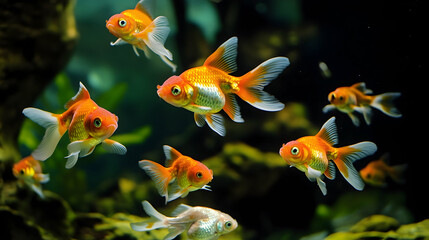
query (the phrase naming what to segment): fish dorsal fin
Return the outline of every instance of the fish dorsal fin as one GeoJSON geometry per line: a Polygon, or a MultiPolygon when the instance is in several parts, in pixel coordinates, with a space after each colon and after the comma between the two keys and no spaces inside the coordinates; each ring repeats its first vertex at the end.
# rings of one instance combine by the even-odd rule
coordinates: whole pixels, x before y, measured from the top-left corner
{"type": "Polygon", "coordinates": [[[318,133],[317,132],[316,136],[319,137],[329,143],[331,146],[336,144],[338,143],[337,128],[335,122],[335,117],[331,117],[322,127],[318,133]]]}
{"type": "Polygon", "coordinates": [[[237,69],[236,59],[237,55],[237,47],[238,41],[237,37],[231,37],[230,39],[225,42],[213,53],[208,57],[204,63],[204,66],[208,66],[216,68],[221,70],[227,73],[231,73],[236,71],[237,69]]]}
{"type": "Polygon", "coordinates": [[[144,13],[150,17],[152,19],[153,19],[154,1],[152,0],[140,0],[137,4],[135,8],[135,9],[140,11],[144,13]]]}
{"type": "Polygon", "coordinates": [[[175,160],[182,156],[182,154],[180,152],[173,148],[167,145],[164,145],[163,148],[166,158],[165,167],[170,167],[172,165],[175,160]]]}
{"type": "Polygon", "coordinates": [[[356,89],[360,91],[365,94],[371,94],[374,92],[371,90],[366,88],[366,83],[364,82],[358,82],[360,83],[353,84],[351,87],[356,89]]]}
{"type": "Polygon", "coordinates": [[[90,95],[88,91],[84,85],[80,81],[80,87],[78,93],[73,97],[65,104],[65,108],[67,109],[71,107],[72,105],[81,100],[89,99],[90,97],[90,95]]]}
{"type": "Polygon", "coordinates": [[[181,214],[190,209],[192,209],[192,207],[188,205],[184,204],[180,204],[179,206],[175,208],[175,210],[170,214],[174,217],[176,217],[181,214]]]}

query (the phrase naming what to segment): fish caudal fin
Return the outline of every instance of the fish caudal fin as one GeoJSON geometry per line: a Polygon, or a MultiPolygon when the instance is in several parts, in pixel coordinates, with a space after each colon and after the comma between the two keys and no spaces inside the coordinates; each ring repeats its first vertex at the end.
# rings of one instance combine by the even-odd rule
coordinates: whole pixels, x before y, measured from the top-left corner
{"type": "Polygon", "coordinates": [[[44,161],[52,155],[58,143],[68,127],[60,124],[59,115],[44,111],[39,109],[33,108],[26,108],[23,110],[23,114],[30,119],[46,129],[44,136],[38,147],[32,152],[32,155],[35,159],[44,161]]]}
{"type": "Polygon", "coordinates": [[[173,69],[173,72],[175,72],[177,66],[170,61],[173,59],[172,53],[163,46],[169,34],[170,30],[168,20],[165,16],[159,16],[153,20],[151,24],[150,24],[140,33],[138,37],[141,37],[146,45],[155,53],[160,56],[163,61],[173,69]]]}
{"type": "Polygon", "coordinates": [[[398,109],[394,106],[393,102],[396,98],[400,97],[401,93],[395,92],[389,92],[391,93],[386,93],[375,96],[373,100],[370,105],[375,108],[381,111],[387,115],[392,117],[397,118],[401,117],[402,115],[398,109]]]}
{"type": "Polygon", "coordinates": [[[136,231],[149,231],[155,229],[161,228],[165,228],[169,227],[168,218],[162,214],[157,211],[148,201],[143,201],[142,203],[144,211],[146,212],[146,214],[150,216],[150,219],[142,222],[131,223],[131,228],[136,231]]]}
{"type": "Polygon", "coordinates": [[[168,169],[157,163],[149,160],[143,160],[139,161],[139,163],[140,168],[142,168],[149,176],[153,181],[159,193],[162,197],[166,197],[166,203],[167,203],[169,199],[168,192],[168,186],[172,179],[171,175],[168,169]]]}
{"type": "Polygon", "coordinates": [[[273,96],[263,91],[263,88],[267,85],[274,79],[290,64],[288,58],[282,57],[275,57],[277,58],[272,58],[264,62],[254,69],[240,78],[238,86],[240,90],[236,93],[239,97],[253,106],[259,109],[267,111],[279,111],[284,108],[284,104],[280,102],[273,96]]]}
{"type": "Polygon", "coordinates": [[[364,186],[364,183],[356,169],[354,168],[353,164],[355,161],[371,155],[375,153],[377,149],[377,147],[374,143],[370,142],[361,142],[356,144],[344,147],[338,148],[338,154],[336,159],[334,159],[334,162],[343,176],[355,189],[359,190],[363,190],[364,186]]]}

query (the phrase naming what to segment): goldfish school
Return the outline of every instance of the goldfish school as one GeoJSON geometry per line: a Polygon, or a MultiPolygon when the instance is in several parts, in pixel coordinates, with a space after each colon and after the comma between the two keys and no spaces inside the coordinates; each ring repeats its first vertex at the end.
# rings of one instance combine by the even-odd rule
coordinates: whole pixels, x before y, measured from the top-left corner
{"type": "MultiPolygon", "coordinates": [[[[229,36],[211,55],[202,56],[205,60],[197,66],[170,77],[153,91],[153,101],[163,100],[162,105],[178,107],[177,111],[187,110],[193,113],[195,125],[202,128],[207,124],[210,132],[221,142],[223,137],[227,135],[223,111],[233,121],[227,126],[233,128],[246,123],[240,111],[239,101],[243,101],[260,110],[271,112],[280,112],[286,105],[263,89],[273,81],[288,81],[288,79],[277,79],[290,64],[289,58],[281,56],[270,56],[252,69],[241,69],[248,72],[241,76],[231,75],[238,70],[237,61],[239,36],[229,36]]],[[[67,152],[65,168],[70,169],[76,165],[79,158],[89,158],[99,143],[106,152],[122,155],[127,154],[127,148],[120,142],[111,139],[119,125],[119,118],[113,113],[99,106],[90,96],[88,89],[80,81],[78,93],[65,104],[65,111],[61,113],[53,113],[31,107],[24,108],[21,113],[45,129],[45,133],[39,144],[28,157],[24,158],[13,167],[13,175],[23,183],[23,187],[30,187],[42,198],[46,198],[40,185],[49,181],[49,175],[42,173],[41,163],[51,157],[56,150],[59,142],[63,135],[68,132],[70,142],[67,146],[67,152]]],[[[377,150],[377,145],[370,141],[362,141],[345,146],[335,147],[339,142],[336,124],[343,124],[344,119],[332,116],[326,119],[317,134],[309,136],[303,136],[295,140],[285,134],[283,144],[273,139],[272,144],[281,147],[277,156],[284,167],[294,167],[305,174],[310,181],[315,181],[321,192],[313,185],[316,194],[321,198],[328,193],[324,177],[333,181],[336,177],[336,167],[348,183],[343,186],[362,191],[367,183],[377,186],[385,185],[385,174],[400,183],[405,166],[389,167],[381,160],[359,171],[354,166],[354,162],[373,155],[377,150]],[[374,179],[376,171],[381,177],[374,179]]],[[[216,191],[207,184],[216,182],[216,176],[221,173],[211,169],[208,165],[192,158],[192,151],[185,149],[179,150],[164,144],[165,165],[151,160],[135,160],[135,167],[140,167],[153,184],[153,189],[160,193],[154,197],[163,200],[167,206],[172,201],[195,194],[210,194],[209,191],[216,191]]],[[[130,222],[126,225],[134,231],[147,232],[157,229],[168,229],[161,239],[173,239],[182,234],[186,234],[188,239],[201,240],[214,240],[237,229],[238,221],[228,214],[212,208],[201,206],[178,205],[169,218],[159,212],[145,199],[141,199],[142,207],[148,218],[142,221],[130,222]]],[[[152,51],[169,67],[161,66],[174,72],[178,68],[173,62],[173,53],[164,47],[170,32],[169,21],[165,16],[154,17],[153,0],[140,0],[133,9],[124,10],[110,17],[106,22],[106,28],[116,39],[110,46],[130,44],[138,57],[140,49],[148,58],[152,51]]],[[[392,102],[402,94],[394,92],[371,96],[371,92],[363,81],[348,87],[339,87],[328,95],[329,104],[322,109],[324,113],[338,110],[348,115],[355,127],[359,127],[360,121],[356,113],[361,113],[368,126],[374,117],[387,117],[371,114],[374,108],[391,117],[398,118],[402,116],[392,102]]],[[[262,113],[251,108],[255,115],[262,113]]],[[[283,89],[277,89],[276,94],[281,93],[283,89]]],[[[120,116],[125,119],[129,116],[120,116]]]]}

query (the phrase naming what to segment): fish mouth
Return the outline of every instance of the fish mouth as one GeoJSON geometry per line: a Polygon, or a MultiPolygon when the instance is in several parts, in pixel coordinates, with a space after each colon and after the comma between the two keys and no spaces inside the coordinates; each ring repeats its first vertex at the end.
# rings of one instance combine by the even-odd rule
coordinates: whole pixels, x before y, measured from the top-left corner
{"type": "Polygon", "coordinates": [[[105,138],[109,138],[116,130],[118,126],[117,124],[111,124],[107,126],[106,135],[107,137],[105,138]]]}

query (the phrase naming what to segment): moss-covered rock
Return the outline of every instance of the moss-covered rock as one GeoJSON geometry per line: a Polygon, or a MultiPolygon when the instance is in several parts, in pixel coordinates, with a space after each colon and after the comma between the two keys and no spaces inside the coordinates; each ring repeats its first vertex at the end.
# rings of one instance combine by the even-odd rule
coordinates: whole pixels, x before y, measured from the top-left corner
{"type": "Polygon", "coordinates": [[[400,240],[429,239],[429,219],[416,223],[408,224],[400,226],[399,225],[398,221],[390,217],[382,215],[373,215],[363,219],[357,223],[347,232],[340,232],[334,233],[328,236],[325,240],[339,240],[346,239],[350,240],[365,239],[385,239],[400,240]]]}

